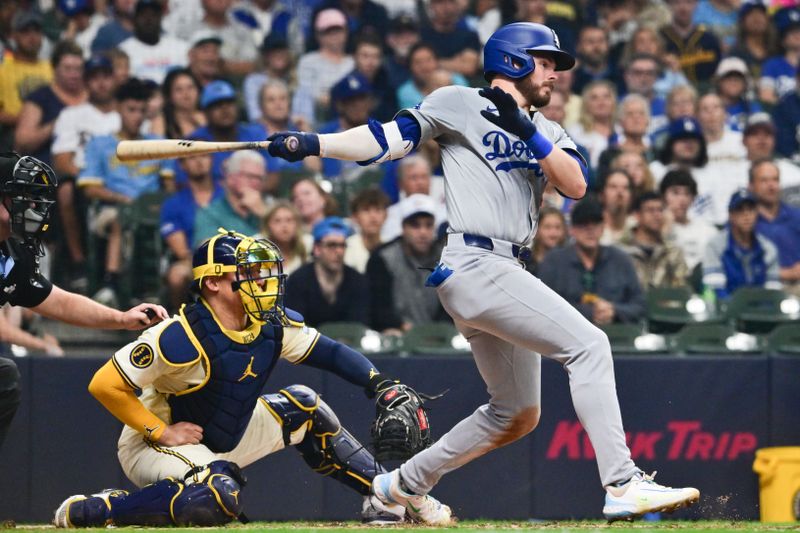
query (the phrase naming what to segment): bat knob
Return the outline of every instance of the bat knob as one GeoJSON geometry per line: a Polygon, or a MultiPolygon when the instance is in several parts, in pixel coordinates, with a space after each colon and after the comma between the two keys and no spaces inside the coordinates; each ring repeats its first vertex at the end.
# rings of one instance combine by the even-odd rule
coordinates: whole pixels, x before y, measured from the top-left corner
{"type": "Polygon", "coordinates": [[[285,145],[289,152],[296,152],[299,147],[299,139],[294,136],[290,136],[286,138],[285,145]]]}

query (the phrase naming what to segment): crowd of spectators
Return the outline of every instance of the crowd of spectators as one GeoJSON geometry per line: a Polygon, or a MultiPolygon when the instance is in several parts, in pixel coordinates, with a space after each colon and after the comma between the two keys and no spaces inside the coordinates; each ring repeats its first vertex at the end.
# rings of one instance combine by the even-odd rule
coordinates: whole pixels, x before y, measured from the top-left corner
{"type": "Polygon", "coordinates": [[[438,145],[429,142],[405,159],[372,167],[314,157],[292,164],[261,151],[243,151],[173,160],[123,163],[114,156],[116,143],[126,139],[177,138],[224,141],[263,140],[276,131],[300,129],[331,133],[365,124],[370,117],[385,121],[444,85],[482,86],[481,48],[495,28],[514,21],[544,22],[557,32],[563,48],[578,57],[576,69],[560,73],[550,104],[540,111],[567,131],[591,165],[590,195],[577,202],[549,188],[543,192],[538,231],[526,267],[598,325],[640,320],[646,292],[655,287],[689,286],[710,299],[725,299],[740,286],[778,287],[797,293],[800,283],[800,7],[788,0],[2,0],[0,10],[0,148],[36,156],[54,167],[59,177],[58,216],[43,266],[70,288],[118,306],[130,258],[121,212],[136,203],[159,204],[163,256],[158,263],[163,302],[174,310],[186,296],[193,248],[221,228],[271,238],[284,253],[288,305],[304,314],[311,326],[333,321],[357,321],[384,333],[404,332],[423,322],[449,320],[433,291],[424,287],[427,270],[435,265],[448,227],[438,145]]]}

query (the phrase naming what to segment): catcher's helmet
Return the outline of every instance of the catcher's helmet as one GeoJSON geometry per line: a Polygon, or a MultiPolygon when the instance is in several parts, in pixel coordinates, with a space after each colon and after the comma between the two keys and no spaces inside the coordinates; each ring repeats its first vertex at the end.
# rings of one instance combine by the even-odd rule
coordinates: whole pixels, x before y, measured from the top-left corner
{"type": "Polygon", "coordinates": [[[561,50],[559,40],[554,30],[542,24],[525,22],[519,22],[506,25],[496,30],[488,40],[484,48],[484,76],[489,82],[492,74],[502,74],[513,79],[521,78],[534,71],[534,62],[532,56],[528,53],[534,51],[550,53],[555,62],[557,71],[567,70],[573,67],[576,59],[568,53],[561,50]]]}
{"type": "Polygon", "coordinates": [[[35,245],[40,252],[39,240],[48,229],[57,189],[57,180],[54,171],[46,164],[33,157],[27,156],[21,157],[14,152],[0,154],[0,196],[7,196],[10,200],[10,217],[11,233],[15,238],[35,245]]]}
{"type": "Polygon", "coordinates": [[[272,321],[283,321],[283,303],[286,276],[283,271],[283,258],[277,246],[268,240],[254,238],[230,231],[220,229],[220,233],[205,241],[195,252],[193,258],[193,269],[194,289],[199,293],[203,278],[209,276],[220,276],[229,272],[235,273],[235,280],[232,285],[233,289],[239,291],[244,309],[252,319],[263,322],[272,321]]]}

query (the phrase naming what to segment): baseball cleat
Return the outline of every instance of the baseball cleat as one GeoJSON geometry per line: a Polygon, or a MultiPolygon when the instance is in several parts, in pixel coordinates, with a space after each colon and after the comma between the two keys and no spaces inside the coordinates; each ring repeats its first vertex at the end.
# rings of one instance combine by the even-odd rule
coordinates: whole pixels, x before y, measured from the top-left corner
{"type": "Polygon", "coordinates": [[[450,525],[454,522],[450,508],[429,495],[417,495],[406,492],[400,487],[400,474],[398,468],[389,473],[376,476],[372,484],[372,492],[383,504],[398,504],[404,507],[409,517],[414,521],[426,524],[443,526],[450,525]]]}
{"type": "Polygon", "coordinates": [[[630,481],[619,487],[606,487],[605,505],[603,511],[605,518],[610,522],[621,520],[632,520],[640,517],[645,514],[655,512],[665,512],[670,513],[680,508],[689,506],[699,501],[700,493],[698,489],[690,487],[682,488],[674,488],[661,485],[654,481],[656,471],[651,475],[640,473],[636,474],[630,481]]]}
{"type": "Polygon", "coordinates": [[[111,507],[109,499],[112,496],[119,496],[127,494],[127,491],[116,489],[107,489],[89,497],[82,495],[73,495],[62,502],[55,512],[53,524],[58,528],[101,527],[107,525],[111,507]]]}
{"type": "Polygon", "coordinates": [[[364,498],[362,510],[362,523],[369,525],[391,525],[403,523],[405,515],[405,508],[398,504],[385,504],[374,495],[369,495],[364,498]]]}

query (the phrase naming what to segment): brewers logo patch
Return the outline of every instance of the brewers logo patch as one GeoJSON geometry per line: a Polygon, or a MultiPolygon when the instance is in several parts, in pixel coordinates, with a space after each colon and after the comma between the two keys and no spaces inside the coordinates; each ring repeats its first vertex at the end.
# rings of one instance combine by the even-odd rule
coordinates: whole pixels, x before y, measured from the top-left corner
{"type": "Polygon", "coordinates": [[[142,343],[134,347],[130,355],[130,360],[132,365],[137,368],[146,368],[151,365],[154,359],[154,355],[151,348],[148,344],[142,343]]]}

